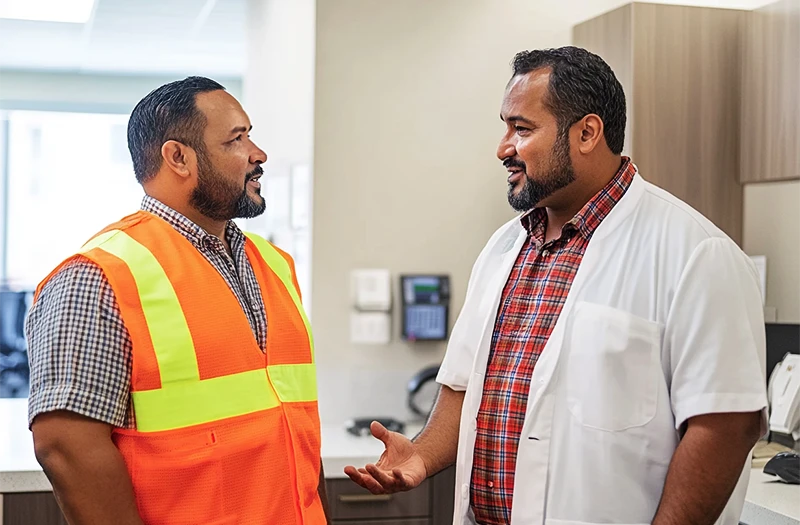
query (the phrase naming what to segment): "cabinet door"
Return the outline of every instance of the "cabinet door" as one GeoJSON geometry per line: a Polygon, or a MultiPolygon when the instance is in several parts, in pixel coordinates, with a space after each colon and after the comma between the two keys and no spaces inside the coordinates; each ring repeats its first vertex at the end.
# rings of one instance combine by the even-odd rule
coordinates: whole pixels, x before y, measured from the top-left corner
{"type": "Polygon", "coordinates": [[[349,521],[342,521],[334,520],[334,525],[429,525],[431,524],[430,520],[423,518],[419,519],[393,520],[373,520],[365,521],[361,520],[349,521]]]}
{"type": "Polygon", "coordinates": [[[800,46],[800,0],[781,0],[747,14],[744,36],[742,87],[741,160],[740,179],[742,183],[794,179],[800,179],[800,71],[800,61],[797,57],[797,50],[800,46]]]}
{"type": "Polygon", "coordinates": [[[63,516],[52,492],[34,492],[32,493],[9,493],[0,495],[0,503],[2,503],[2,518],[0,522],[4,525],[68,525],[63,516]]]}
{"type": "Polygon", "coordinates": [[[334,520],[386,519],[391,518],[428,518],[430,514],[430,480],[426,480],[418,487],[410,491],[387,495],[374,495],[357,485],[348,478],[327,480],[331,515],[334,520]]]}
{"type": "Polygon", "coordinates": [[[453,521],[455,490],[455,466],[451,466],[434,476],[431,480],[433,485],[432,490],[432,525],[452,525],[453,521]]]}

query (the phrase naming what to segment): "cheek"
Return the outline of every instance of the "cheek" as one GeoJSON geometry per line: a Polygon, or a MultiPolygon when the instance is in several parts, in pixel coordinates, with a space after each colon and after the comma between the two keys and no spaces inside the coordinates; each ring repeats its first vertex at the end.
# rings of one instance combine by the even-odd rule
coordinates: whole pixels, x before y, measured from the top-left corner
{"type": "Polygon", "coordinates": [[[520,137],[517,143],[516,151],[520,159],[525,163],[528,168],[528,172],[532,168],[542,164],[545,152],[541,146],[541,141],[531,137],[520,137]]]}
{"type": "Polygon", "coordinates": [[[554,141],[548,141],[546,137],[539,135],[540,136],[525,137],[520,139],[517,146],[517,153],[521,160],[527,164],[529,174],[533,172],[538,168],[545,168],[549,166],[553,163],[553,153],[554,141]]]}

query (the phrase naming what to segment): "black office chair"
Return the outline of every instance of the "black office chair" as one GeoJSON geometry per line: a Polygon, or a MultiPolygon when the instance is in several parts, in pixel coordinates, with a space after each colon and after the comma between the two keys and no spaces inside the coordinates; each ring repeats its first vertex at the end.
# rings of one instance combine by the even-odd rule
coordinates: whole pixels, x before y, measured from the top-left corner
{"type": "Polygon", "coordinates": [[[30,376],[24,328],[25,317],[31,302],[32,293],[23,291],[0,290],[0,398],[24,398],[28,396],[30,376]]]}

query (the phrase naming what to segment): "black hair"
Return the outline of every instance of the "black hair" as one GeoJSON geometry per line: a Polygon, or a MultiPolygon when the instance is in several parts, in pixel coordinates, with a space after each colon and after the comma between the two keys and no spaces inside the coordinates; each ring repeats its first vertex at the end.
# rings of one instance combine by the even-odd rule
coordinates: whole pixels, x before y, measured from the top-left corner
{"type": "Polygon", "coordinates": [[[196,76],[192,76],[185,79],[168,83],[152,91],[139,102],[132,111],[128,125],[128,145],[137,179],[141,184],[155,175],[162,165],[161,148],[167,140],[176,140],[199,151],[204,151],[203,133],[206,123],[206,118],[196,105],[196,96],[201,93],[225,89],[221,84],[208,78],[196,76]]]}
{"type": "Polygon", "coordinates": [[[609,65],[599,56],[579,47],[567,46],[562,48],[527,51],[520,52],[513,59],[513,77],[546,68],[550,70],[549,87],[545,105],[556,118],[560,132],[565,133],[568,128],[589,114],[597,114],[603,122],[605,139],[610,150],[615,154],[621,154],[624,145],[626,117],[626,104],[624,90],[609,65]]]}

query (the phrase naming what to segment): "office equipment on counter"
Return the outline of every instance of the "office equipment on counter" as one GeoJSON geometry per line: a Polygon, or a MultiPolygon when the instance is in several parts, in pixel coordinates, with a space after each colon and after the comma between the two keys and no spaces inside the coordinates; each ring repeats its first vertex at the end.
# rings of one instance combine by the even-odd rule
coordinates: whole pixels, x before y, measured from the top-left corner
{"type": "Polygon", "coordinates": [[[439,386],[435,380],[439,371],[439,365],[435,365],[421,370],[410,379],[407,385],[408,397],[407,403],[410,410],[416,415],[426,421],[431,412],[437,395],[439,390],[439,386]]]}
{"type": "Polygon", "coordinates": [[[769,442],[764,439],[757,442],[752,452],[751,468],[757,468],[761,469],[776,455],[781,452],[790,452],[793,450],[789,447],[775,442],[769,442]]]}
{"type": "Polygon", "coordinates": [[[800,324],[794,323],[773,323],[769,322],[765,323],[766,345],[766,365],[767,379],[769,379],[776,366],[784,357],[787,353],[800,354],[800,324]]]}
{"type": "Polygon", "coordinates": [[[358,418],[347,422],[346,429],[350,434],[357,436],[367,436],[371,435],[370,426],[373,421],[377,421],[390,431],[394,432],[403,433],[405,430],[405,424],[393,418],[387,417],[379,418],[358,418]]]}
{"type": "Polygon", "coordinates": [[[411,341],[430,341],[447,340],[448,330],[450,287],[449,277],[445,275],[401,275],[402,303],[402,338],[411,341]]]}
{"type": "Polygon", "coordinates": [[[795,452],[780,452],[767,462],[763,470],[765,474],[776,476],[785,483],[794,484],[800,484],[800,456],[795,452]]]}
{"type": "Polygon", "coordinates": [[[787,354],[784,358],[776,367],[770,378],[768,390],[770,407],[769,429],[774,432],[789,435],[796,441],[800,436],[800,354],[787,354]]]}

